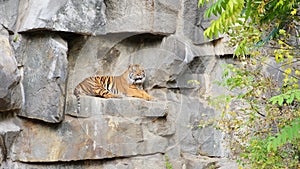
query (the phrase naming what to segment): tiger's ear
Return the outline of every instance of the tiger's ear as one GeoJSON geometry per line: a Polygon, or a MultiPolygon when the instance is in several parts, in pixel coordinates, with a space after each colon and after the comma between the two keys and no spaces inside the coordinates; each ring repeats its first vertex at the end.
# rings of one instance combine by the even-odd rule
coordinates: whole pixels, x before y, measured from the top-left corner
{"type": "Polygon", "coordinates": [[[129,64],[128,67],[128,69],[131,69],[133,65],[131,64],[129,64]]]}

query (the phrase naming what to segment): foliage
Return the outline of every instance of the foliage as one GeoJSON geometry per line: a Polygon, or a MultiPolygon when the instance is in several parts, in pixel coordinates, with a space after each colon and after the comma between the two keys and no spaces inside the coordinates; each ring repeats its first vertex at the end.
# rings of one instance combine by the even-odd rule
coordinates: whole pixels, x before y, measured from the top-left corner
{"type": "Polygon", "coordinates": [[[272,149],[277,150],[277,148],[289,142],[293,142],[295,140],[300,138],[300,132],[299,134],[300,128],[300,118],[296,118],[296,119],[292,121],[291,126],[289,125],[285,126],[281,131],[281,132],[276,134],[276,137],[271,137],[267,138],[269,139],[267,146],[268,146],[268,151],[270,151],[272,149]]]}
{"type": "Polygon", "coordinates": [[[294,168],[299,167],[299,153],[300,149],[299,144],[291,144],[296,143],[300,141],[300,132],[299,134],[300,126],[300,118],[296,118],[292,123],[291,126],[288,125],[283,128],[280,133],[276,133],[276,137],[272,136],[266,139],[254,138],[250,141],[250,145],[246,147],[246,153],[240,155],[245,159],[249,159],[252,168],[294,168]]]}
{"type": "MultiPolygon", "coordinates": [[[[211,6],[205,13],[206,18],[211,16],[211,14],[214,14],[215,16],[220,15],[220,17],[212,22],[210,27],[204,32],[204,35],[210,37],[212,39],[213,35],[218,36],[218,32],[223,33],[227,31],[229,26],[230,26],[234,24],[239,18],[239,16],[243,8],[244,0],[221,0],[217,1],[213,4],[211,6]],[[227,26],[223,26],[225,25],[229,25],[227,26]]],[[[198,3],[198,7],[199,7],[204,4],[204,0],[199,0],[198,3]]],[[[206,0],[207,3],[210,0],[206,0]]]]}
{"type": "Polygon", "coordinates": [[[284,101],[285,102],[288,104],[290,104],[294,102],[292,101],[300,102],[300,90],[298,89],[294,89],[292,90],[288,90],[286,93],[275,96],[274,96],[269,100],[273,103],[271,104],[278,104],[279,106],[283,106],[284,101]]]}
{"type": "Polygon", "coordinates": [[[229,30],[233,26],[238,25],[244,25],[250,18],[252,23],[258,25],[262,25],[267,24],[272,31],[268,36],[266,36],[265,40],[270,39],[277,33],[279,29],[283,27],[285,23],[292,20],[296,17],[297,9],[297,5],[299,4],[299,0],[292,0],[290,1],[282,0],[228,0],[198,0],[198,7],[202,6],[206,3],[214,3],[205,11],[205,16],[210,17],[212,13],[217,17],[219,14],[219,18],[211,23],[211,25],[203,34],[211,38],[213,34],[218,35],[218,33],[224,33],[229,30]]]}
{"type": "Polygon", "coordinates": [[[299,155],[296,153],[300,151],[296,147],[292,145],[286,145],[277,150],[273,150],[269,151],[267,147],[268,145],[268,141],[264,139],[254,138],[250,141],[250,145],[246,148],[247,153],[244,153],[240,155],[245,159],[249,159],[249,163],[251,164],[251,168],[263,169],[266,168],[274,169],[291,168],[298,168],[299,159],[299,155]]]}
{"type": "Polygon", "coordinates": [[[17,42],[19,38],[19,37],[18,33],[13,39],[13,42],[17,42]]]}
{"type": "Polygon", "coordinates": [[[165,157],[165,159],[166,163],[165,161],[166,169],[173,169],[172,165],[169,160],[169,158],[166,154],[165,157]]]}
{"type": "Polygon", "coordinates": [[[247,58],[247,62],[236,65],[228,64],[223,74],[224,80],[218,84],[225,87],[230,91],[229,94],[222,95],[211,102],[221,108],[223,104],[222,115],[217,121],[217,128],[227,134],[228,147],[231,148],[233,157],[237,158],[240,163],[245,166],[249,165],[253,168],[282,168],[287,167],[292,168],[296,168],[299,162],[300,146],[300,124],[299,126],[300,112],[299,97],[300,89],[293,89],[281,94],[276,95],[278,87],[276,82],[270,77],[263,74],[261,69],[256,69],[266,63],[262,62],[257,63],[253,58],[247,58]],[[277,166],[274,166],[275,162],[277,166]]]}
{"type": "Polygon", "coordinates": [[[300,18],[299,11],[300,0],[212,0],[198,0],[198,7],[211,3],[211,5],[205,13],[206,18],[212,15],[218,16],[217,20],[212,21],[211,26],[205,30],[204,35],[210,38],[217,37],[219,33],[223,34],[227,34],[230,38],[228,45],[234,47],[235,51],[235,56],[239,59],[233,64],[228,64],[224,69],[223,80],[217,83],[228,89],[227,93],[211,100],[211,104],[222,110],[222,116],[217,121],[217,128],[226,133],[229,148],[232,150],[232,157],[237,159],[243,167],[258,168],[300,168],[300,95],[299,84],[300,74],[299,65],[300,59],[299,36],[300,18]],[[277,76],[269,72],[277,72],[277,76]]]}

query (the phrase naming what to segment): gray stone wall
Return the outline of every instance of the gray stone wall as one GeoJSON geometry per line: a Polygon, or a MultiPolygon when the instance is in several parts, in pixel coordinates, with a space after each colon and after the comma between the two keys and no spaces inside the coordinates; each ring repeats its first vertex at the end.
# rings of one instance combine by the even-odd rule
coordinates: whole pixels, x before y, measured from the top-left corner
{"type": "Polygon", "coordinates": [[[222,134],[209,125],[204,128],[198,128],[199,123],[219,115],[218,111],[208,105],[207,98],[223,92],[222,88],[215,86],[214,81],[221,78],[222,71],[221,64],[226,62],[218,56],[232,53],[224,44],[223,39],[216,39],[213,43],[204,39],[203,33],[211,19],[202,18],[204,9],[197,9],[197,1],[179,0],[129,0],[125,1],[109,0],[21,0],[1,0],[0,5],[0,143],[0,168],[14,168],[18,169],[37,168],[83,168],[125,169],[138,168],[166,168],[166,163],[170,163],[174,169],[237,168],[236,164],[226,159],[227,151],[222,141],[222,134]],[[135,98],[108,99],[86,96],[81,97],[81,112],[76,112],[77,103],[73,91],[76,85],[85,78],[94,75],[120,75],[132,63],[142,64],[146,71],[147,77],[144,87],[155,99],[151,101],[147,101],[135,98]],[[200,83],[189,83],[195,81],[200,83]]]}

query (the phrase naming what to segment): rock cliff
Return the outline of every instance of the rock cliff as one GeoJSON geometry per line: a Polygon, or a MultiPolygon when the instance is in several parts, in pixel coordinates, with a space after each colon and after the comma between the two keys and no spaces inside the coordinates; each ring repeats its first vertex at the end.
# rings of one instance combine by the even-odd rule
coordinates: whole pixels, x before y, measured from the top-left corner
{"type": "Polygon", "coordinates": [[[222,142],[222,134],[210,125],[200,129],[199,123],[219,115],[218,111],[208,105],[207,98],[223,92],[223,90],[212,82],[221,78],[222,71],[221,64],[225,63],[221,56],[233,53],[224,45],[223,38],[208,42],[202,35],[211,20],[203,17],[203,8],[197,9],[197,1],[179,0],[129,0],[125,1],[109,0],[0,0],[0,123],[0,167],[21,169],[34,168],[83,168],[125,169],[138,168],[145,169],[166,168],[166,163],[172,165],[173,169],[237,168],[236,164],[226,159],[227,151],[222,142]],[[81,112],[76,111],[77,103],[73,93],[75,86],[85,78],[94,75],[120,75],[132,63],[142,64],[146,71],[147,77],[144,87],[155,99],[150,101],[127,97],[119,99],[106,99],[88,96],[81,96],[81,112]]]}

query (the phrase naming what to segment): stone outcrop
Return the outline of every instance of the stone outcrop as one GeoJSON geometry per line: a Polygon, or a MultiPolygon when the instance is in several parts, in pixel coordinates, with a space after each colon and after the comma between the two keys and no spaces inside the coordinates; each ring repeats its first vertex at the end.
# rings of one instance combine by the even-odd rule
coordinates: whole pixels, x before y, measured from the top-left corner
{"type": "Polygon", "coordinates": [[[86,96],[81,98],[81,112],[88,116],[87,118],[76,118],[67,116],[61,124],[55,126],[41,125],[28,121],[24,121],[23,125],[29,129],[22,132],[15,143],[13,150],[15,157],[18,161],[29,162],[60,161],[73,161],[89,159],[104,159],[121,157],[156,154],[165,152],[168,144],[168,139],[164,137],[164,134],[158,134],[157,131],[162,132],[165,130],[172,130],[172,128],[149,129],[149,126],[153,127],[160,120],[153,121],[154,118],[165,118],[167,114],[167,104],[149,102],[138,99],[96,99],[94,97],[86,96]],[[40,130],[44,132],[36,132],[40,130]],[[19,147],[23,147],[21,150],[19,147]]]}
{"type": "Polygon", "coordinates": [[[202,128],[198,127],[204,122],[219,115],[218,111],[208,105],[206,98],[223,92],[221,87],[217,87],[213,82],[221,77],[222,71],[221,64],[226,62],[218,56],[232,53],[224,44],[225,38],[217,39],[212,42],[205,40],[202,35],[211,20],[203,18],[203,8],[197,8],[197,3],[186,0],[149,0],[145,1],[135,0],[120,1],[112,0],[88,0],[84,1],[70,0],[54,1],[46,0],[0,0],[0,25],[0,79],[0,168],[16,168],[20,169],[33,168],[101,168],[110,169],[133,168],[165,168],[167,162],[175,169],[196,169],[216,167],[223,168],[237,168],[235,163],[226,159],[227,151],[222,142],[223,135],[209,124],[202,128]],[[106,99],[88,96],[80,96],[80,112],[76,112],[78,105],[73,92],[76,85],[87,77],[97,75],[120,75],[127,69],[128,65],[133,63],[141,64],[145,69],[147,77],[143,88],[156,99],[150,101],[127,97],[115,99],[106,99]]]}
{"type": "MultiPolygon", "coordinates": [[[[2,28],[3,27],[8,30],[12,33],[16,26],[16,23],[18,16],[19,0],[10,0],[8,1],[1,1],[0,8],[1,18],[0,16],[1,30],[2,28]]],[[[2,33],[2,30],[1,31],[2,33]]]]}
{"type": "Polygon", "coordinates": [[[61,122],[63,118],[64,99],[65,91],[65,86],[67,75],[67,49],[68,51],[67,43],[60,37],[53,35],[38,35],[36,36],[24,37],[25,44],[22,56],[22,63],[20,63],[24,70],[24,76],[23,81],[25,97],[25,104],[22,111],[18,115],[30,118],[37,119],[53,123],[61,122]]]}
{"type": "Polygon", "coordinates": [[[5,120],[1,122],[0,127],[0,163],[1,163],[6,160],[6,159],[11,158],[11,148],[16,138],[20,132],[21,131],[20,127],[15,124],[11,121],[9,120],[5,120]]]}
{"type": "Polygon", "coordinates": [[[48,30],[55,31],[74,32],[84,34],[96,34],[96,29],[100,33],[105,33],[100,30],[101,26],[105,24],[105,6],[103,0],[96,1],[92,0],[83,1],[69,0],[58,0],[54,1],[48,0],[35,0],[33,1],[29,0],[27,1],[20,1],[19,8],[20,12],[18,14],[17,31],[22,32],[38,30],[48,30]]]}
{"type": "Polygon", "coordinates": [[[1,45],[0,52],[0,77],[1,81],[0,86],[0,113],[3,112],[12,110],[16,110],[21,108],[22,101],[22,97],[21,88],[19,83],[21,78],[17,65],[16,59],[12,50],[12,48],[9,42],[9,38],[7,30],[2,27],[4,26],[0,26],[0,47],[1,45]]]}

